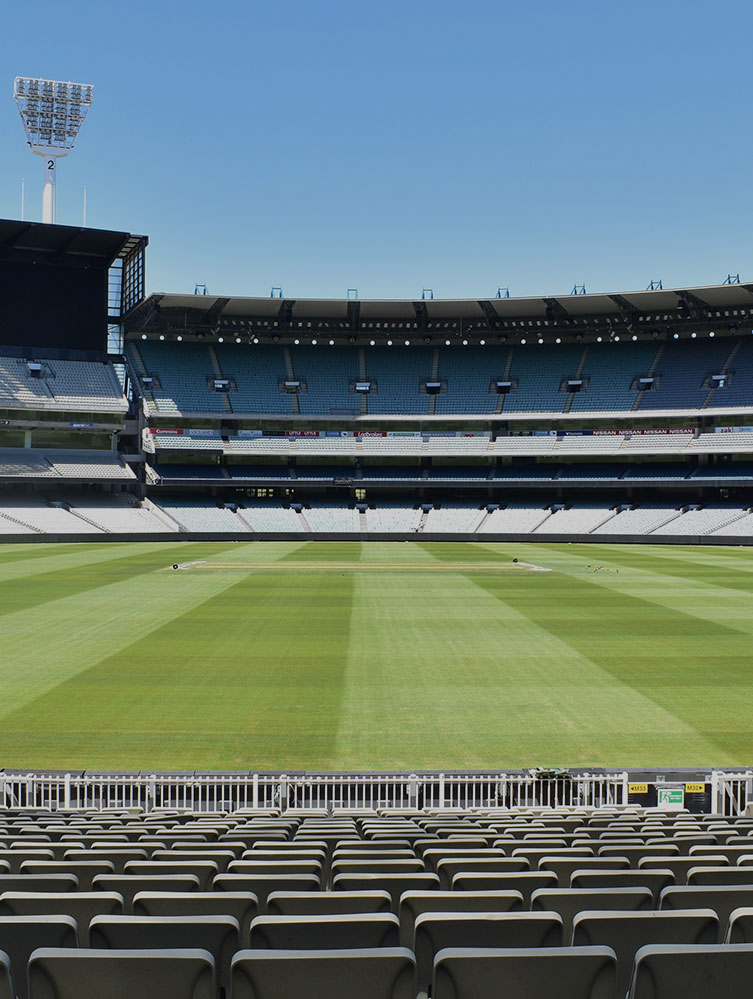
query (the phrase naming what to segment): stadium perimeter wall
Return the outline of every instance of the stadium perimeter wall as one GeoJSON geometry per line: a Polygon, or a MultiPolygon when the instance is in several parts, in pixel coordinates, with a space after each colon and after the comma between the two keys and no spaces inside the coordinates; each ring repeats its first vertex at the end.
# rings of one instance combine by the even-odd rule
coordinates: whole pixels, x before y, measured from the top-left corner
{"type": "Polygon", "coordinates": [[[0,534],[0,544],[51,543],[84,543],[101,542],[105,543],[146,542],[213,542],[306,541],[412,542],[423,541],[438,542],[580,544],[635,544],[668,545],[753,546],[753,537],[729,536],[655,535],[531,534],[415,533],[390,532],[386,533],[264,532],[182,532],[167,531],[144,534],[131,533],[19,534],[0,534]]]}

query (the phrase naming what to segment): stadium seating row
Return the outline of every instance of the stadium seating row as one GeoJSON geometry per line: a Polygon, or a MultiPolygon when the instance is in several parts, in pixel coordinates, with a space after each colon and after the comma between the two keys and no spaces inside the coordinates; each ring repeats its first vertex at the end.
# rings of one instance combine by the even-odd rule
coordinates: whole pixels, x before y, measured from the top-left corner
{"type": "Polygon", "coordinates": [[[78,451],[11,448],[2,448],[0,452],[0,479],[74,479],[88,481],[134,480],[135,476],[131,469],[114,452],[95,450],[84,450],[78,451]]]}
{"type": "Polygon", "coordinates": [[[37,494],[0,493],[0,534],[66,534],[109,533],[148,534],[164,532],[229,533],[317,533],[364,534],[368,533],[475,534],[480,537],[501,534],[601,535],[608,537],[673,535],[749,537],[753,535],[753,511],[732,503],[681,504],[676,503],[608,504],[604,501],[555,505],[523,501],[488,506],[452,501],[422,506],[389,501],[359,508],[331,502],[311,500],[296,508],[276,500],[250,500],[228,503],[201,497],[161,497],[159,503],[147,500],[141,502],[127,493],[93,495],[57,494],[50,499],[37,494]]]}
{"type": "Polygon", "coordinates": [[[469,346],[464,348],[396,347],[334,347],[169,343],[146,339],[128,341],[127,352],[131,371],[138,381],[147,411],[154,416],[185,413],[356,415],[363,413],[396,415],[594,412],[671,411],[750,405],[749,367],[753,356],[753,344],[743,337],[732,337],[687,344],[610,343],[586,345],[469,346]],[[650,390],[640,391],[637,380],[651,373],[654,379],[650,390]],[[723,373],[728,376],[723,387],[715,387],[710,376],[723,373]],[[580,391],[568,392],[566,384],[578,375],[580,391]],[[427,392],[426,381],[439,385],[438,395],[427,392]],[[368,382],[370,391],[358,394],[355,384],[368,382]],[[497,382],[509,383],[509,391],[499,393],[497,382]]]}
{"type": "Polygon", "coordinates": [[[443,995],[449,999],[486,999],[508,989],[533,997],[557,995],[598,999],[720,997],[753,973],[753,852],[753,820],[676,812],[572,809],[500,809],[467,813],[402,811],[285,812],[250,810],[231,813],[141,812],[132,809],[82,813],[9,810],[0,814],[0,995],[22,999],[106,995],[126,999],[137,987],[142,996],[274,997],[299,993],[321,998],[360,995],[398,999],[443,995]]]}
{"type": "Polygon", "coordinates": [[[36,358],[29,360],[13,357],[0,357],[0,407],[11,408],[120,413],[125,412],[128,406],[114,368],[110,362],[65,361],[36,358]]]}

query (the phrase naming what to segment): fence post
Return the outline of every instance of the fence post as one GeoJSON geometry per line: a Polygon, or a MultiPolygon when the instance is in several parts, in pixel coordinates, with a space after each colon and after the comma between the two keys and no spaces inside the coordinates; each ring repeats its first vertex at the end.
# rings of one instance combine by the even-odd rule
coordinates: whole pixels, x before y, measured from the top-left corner
{"type": "Polygon", "coordinates": [[[67,772],[64,776],[64,809],[70,809],[71,795],[71,774],[67,772]]]}
{"type": "Polygon", "coordinates": [[[256,810],[259,806],[259,776],[258,772],[254,772],[252,780],[252,807],[256,810]]]}
{"type": "Polygon", "coordinates": [[[437,805],[439,809],[445,809],[445,774],[440,772],[438,782],[438,795],[439,799],[437,805]]]}
{"type": "Polygon", "coordinates": [[[418,794],[419,783],[418,782],[418,776],[415,774],[410,774],[408,781],[408,791],[409,807],[413,809],[417,808],[418,794]]]}

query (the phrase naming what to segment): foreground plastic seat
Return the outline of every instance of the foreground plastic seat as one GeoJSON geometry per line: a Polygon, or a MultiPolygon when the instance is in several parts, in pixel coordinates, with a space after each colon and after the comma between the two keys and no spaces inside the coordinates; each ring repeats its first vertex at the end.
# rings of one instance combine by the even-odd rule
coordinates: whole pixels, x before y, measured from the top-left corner
{"type": "Polygon", "coordinates": [[[709,908],[715,911],[719,920],[720,932],[723,935],[733,910],[743,907],[753,907],[753,887],[716,885],[712,886],[686,886],[671,886],[663,890],[660,897],[658,908],[662,910],[668,909],[709,908]]]}
{"type": "Polygon", "coordinates": [[[391,999],[415,999],[415,965],[412,953],[403,947],[372,949],[307,951],[295,950],[263,951],[241,950],[232,960],[231,999],[280,999],[284,997],[304,996],[308,999],[391,999]]]}
{"type": "Polygon", "coordinates": [[[645,946],[638,951],[635,958],[635,966],[629,992],[629,999],[721,999],[748,994],[753,976],[753,944],[645,946]]]}
{"type": "Polygon", "coordinates": [[[31,953],[39,947],[70,948],[78,948],[77,925],[75,919],[59,914],[58,916],[0,916],[0,949],[8,956],[13,979],[19,999],[26,999],[27,993],[26,969],[31,953]]]}
{"type": "Polygon", "coordinates": [[[562,947],[562,918],[554,912],[458,913],[432,912],[419,915],[415,923],[413,950],[416,956],[418,992],[426,992],[431,984],[434,958],[437,953],[446,948],[515,948],[562,947]]]}
{"type": "Polygon", "coordinates": [[[16,989],[11,971],[10,959],[6,953],[0,950],[0,999],[15,999],[16,995],[16,989]]]}
{"type": "Polygon", "coordinates": [[[715,944],[718,938],[719,926],[716,914],[712,909],[639,912],[602,912],[587,911],[576,914],[573,924],[572,944],[576,946],[591,945],[609,946],[617,956],[617,975],[616,996],[623,997],[626,993],[631,979],[636,951],[645,945],[674,944],[715,944]]]}
{"type": "Polygon", "coordinates": [[[59,916],[71,917],[77,923],[79,943],[85,947],[89,946],[88,930],[91,919],[99,915],[123,915],[124,904],[122,896],[117,893],[96,892],[46,893],[33,893],[16,892],[0,895],[0,916],[23,916],[53,918],[59,916]]]}
{"type": "Polygon", "coordinates": [[[230,916],[98,916],[93,919],[89,928],[90,947],[94,948],[119,950],[142,949],[170,949],[187,948],[207,950],[212,954],[217,972],[218,986],[227,989],[229,984],[230,962],[240,946],[240,928],[237,920],[230,916]]]}
{"type": "Polygon", "coordinates": [[[250,925],[250,947],[260,949],[291,950],[332,950],[341,948],[364,949],[398,946],[399,924],[397,917],[391,913],[342,914],[285,916],[281,915],[271,915],[256,917],[250,925]]]}
{"type": "Polygon", "coordinates": [[[392,903],[391,896],[384,889],[358,892],[338,891],[314,892],[271,892],[267,898],[267,910],[270,915],[332,915],[352,913],[356,914],[384,912],[391,912],[392,903]]]}
{"type": "Polygon", "coordinates": [[[753,907],[742,907],[731,911],[726,930],[723,936],[723,942],[728,943],[753,943],[753,907]]]}
{"type": "Polygon", "coordinates": [[[654,900],[650,888],[558,889],[547,889],[534,892],[531,899],[531,911],[557,911],[563,918],[563,939],[569,940],[575,915],[583,910],[609,910],[626,911],[649,910],[654,909],[654,900]]]}
{"type": "Polygon", "coordinates": [[[504,996],[514,996],[532,999],[613,999],[616,974],[616,959],[612,950],[606,947],[556,948],[501,949],[451,948],[440,951],[435,957],[432,993],[433,999],[499,999],[504,996]]]}
{"type": "Polygon", "coordinates": [[[424,912],[456,913],[467,912],[519,912],[523,910],[523,897],[520,892],[508,891],[489,892],[439,891],[433,892],[409,891],[402,894],[399,907],[400,931],[400,944],[413,949],[415,920],[424,912]]]}
{"type": "Polygon", "coordinates": [[[32,953],[28,967],[29,999],[134,999],[134,995],[141,999],[216,999],[215,969],[212,955],[206,950],[70,950],[42,948],[32,953]]]}

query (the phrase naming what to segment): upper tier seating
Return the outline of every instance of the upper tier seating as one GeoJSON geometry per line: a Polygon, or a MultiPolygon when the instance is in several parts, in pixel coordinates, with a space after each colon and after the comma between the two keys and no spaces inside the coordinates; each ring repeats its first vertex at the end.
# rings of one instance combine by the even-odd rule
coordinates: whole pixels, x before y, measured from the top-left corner
{"type": "Polygon", "coordinates": [[[570,412],[599,411],[617,411],[632,410],[639,392],[630,388],[636,379],[647,375],[658,349],[656,344],[647,342],[635,343],[622,341],[618,343],[606,343],[589,345],[581,377],[588,382],[586,389],[573,394],[570,412]]]}
{"type": "Polygon", "coordinates": [[[229,403],[234,412],[274,414],[290,414],[295,412],[293,395],[280,390],[279,381],[288,377],[283,348],[271,345],[219,344],[214,347],[222,377],[232,379],[236,389],[228,394],[229,403]]]}
{"type": "Polygon", "coordinates": [[[318,413],[360,414],[360,396],[349,388],[359,376],[359,359],[357,351],[319,346],[300,346],[290,351],[294,378],[305,382],[306,390],[298,393],[298,403],[301,414],[318,413]]]}
{"type": "Polygon", "coordinates": [[[376,391],[368,394],[368,412],[378,414],[425,414],[429,412],[429,401],[432,397],[420,391],[421,383],[432,379],[433,351],[426,347],[375,347],[366,349],[366,379],[376,382],[376,391]]]}
{"type": "MultiPolygon", "coordinates": [[[[711,374],[720,374],[735,342],[725,338],[703,340],[690,344],[674,341],[667,342],[655,372],[658,382],[658,388],[644,393],[640,406],[640,410],[701,408],[709,395],[709,387],[702,384],[711,374]]],[[[725,405],[723,399],[727,390],[718,390],[714,402],[718,406],[725,405]]]]}
{"type": "Polygon", "coordinates": [[[127,351],[132,373],[136,375],[149,405],[150,411],[156,414],[199,413],[222,413],[227,411],[225,404],[226,394],[209,390],[208,380],[215,376],[208,348],[200,343],[186,343],[166,345],[151,341],[139,341],[138,344],[127,344],[127,351]],[[140,379],[143,374],[155,379],[150,388],[140,379]]]}
{"type": "Polygon", "coordinates": [[[36,357],[32,363],[41,365],[38,376],[31,374],[27,360],[13,357],[0,357],[0,407],[93,412],[126,412],[128,405],[112,364],[108,362],[48,360],[36,357]]]}
{"type": "MultiPolygon", "coordinates": [[[[532,413],[594,413],[735,407],[753,406],[752,344],[742,337],[656,343],[538,344],[533,336],[526,345],[438,346],[357,347],[301,344],[288,346],[136,340],[127,343],[129,366],[136,380],[148,374],[157,380],[151,385],[141,383],[148,410],[154,415],[185,413],[230,413],[254,415],[356,415],[363,411],[373,415],[532,413]],[[724,373],[729,361],[730,385],[711,391],[709,376],[724,373]],[[640,393],[633,385],[654,370],[657,388],[640,393]],[[583,379],[583,390],[569,394],[562,386],[574,377],[583,379]],[[354,382],[363,377],[373,383],[370,393],[355,393],[354,382]],[[511,380],[514,389],[500,396],[492,386],[499,380],[511,380]],[[231,387],[228,393],[213,391],[214,378],[228,378],[231,387]],[[433,379],[441,383],[438,395],[428,395],[421,385],[433,379]],[[301,381],[301,391],[288,393],[282,383],[286,380],[301,381]]],[[[36,379],[17,379],[6,391],[29,393],[25,403],[43,405],[58,378],[50,380],[51,389],[32,384],[36,379]]]]}

